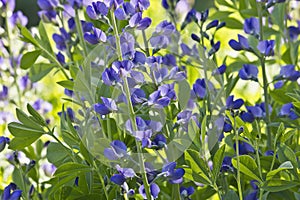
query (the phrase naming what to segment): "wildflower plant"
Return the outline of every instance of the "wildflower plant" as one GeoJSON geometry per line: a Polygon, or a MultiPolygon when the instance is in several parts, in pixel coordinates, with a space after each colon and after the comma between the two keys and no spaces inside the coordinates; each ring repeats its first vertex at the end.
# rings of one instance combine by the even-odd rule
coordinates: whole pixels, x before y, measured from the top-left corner
{"type": "MultiPolygon", "coordinates": [[[[6,22],[0,45],[2,49],[0,60],[9,66],[1,71],[0,103],[3,107],[0,120],[5,124],[0,141],[0,152],[8,151],[7,162],[13,169],[11,177],[1,192],[1,199],[182,199],[280,199],[284,198],[295,199],[299,198],[299,127],[300,105],[298,51],[299,22],[294,13],[285,12],[296,8],[291,8],[293,1],[238,1],[216,0],[214,8],[198,11],[185,1],[165,0],[159,2],[167,17],[159,20],[148,11],[155,2],[148,0],[115,0],[93,1],[71,0],[38,0],[40,22],[37,28],[26,29],[27,20],[19,11],[12,14],[15,2],[1,0],[1,18],[6,22]],[[40,84],[50,76],[54,77],[51,83],[59,85],[64,91],[64,97],[56,97],[60,103],[59,112],[49,118],[48,112],[57,106],[41,99],[31,100],[27,103],[24,97],[26,92],[40,84]],[[18,32],[20,48],[14,52],[11,37],[13,32],[18,32]],[[9,118],[4,106],[16,107],[15,120],[9,118]],[[16,88],[18,102],[9,96],[12,88],[16,88]],[[178,11],[184,4],[188,9],[184,16],[178,11]],[[244,89],[248,86],[256,88],[256,97],[252,91],[244,89]],[[14,82],[7,84],[6,79],[2,74],[12,78],[14,82]],[[28,75],[19,77],[22,72],[28,75]]],[[[42,92],[56,93],[43,87],[42,92]]]]}

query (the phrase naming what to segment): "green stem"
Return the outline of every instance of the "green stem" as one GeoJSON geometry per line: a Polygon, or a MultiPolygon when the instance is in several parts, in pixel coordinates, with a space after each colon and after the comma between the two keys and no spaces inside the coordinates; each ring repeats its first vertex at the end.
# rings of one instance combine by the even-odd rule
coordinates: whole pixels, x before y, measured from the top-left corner
{"type": "Polygon", "coordinates": [[[145,30],[142,30],[142,34],[145,47],[146,54],[149,58],[150,54],[149,47],[146,35],[145,30]]]}
{"type": "Polygon", "coordinates": [[[112,139],[111,126],[110,121],[109,114],[107,117],[107,127],[108,137],[111,141],[112,139]]]}
{"type": "Polygon", "coordinates": [[[87,57],[88,53],[87,54],[87,49],[85,43],[84,37],[83,35],[81,22],[79,18],[79,14],[77,8],[76,11],[75,18],[76,28],[79,35],[79,40],[83,49],[85,59],[87,57]]]}
{"type": "MultiPolygon", "coordinates": [[[[268,87],[267,73],[266,71],[265,60],[264,56],[261,56],[260,58],[260,62],[262,67],[263,83],[263,87],[265,103],[266,118],[265,116],[266,126],[267,144],[268,149],[271,149],[272,140],[271,136],[271,132],[269,124],[270,124],[270,115],[269,106],[268,87]]],[[[258,12],[259,16],[260,32],[260,41],[263,41],[263,24],[262,19],[263,21],[262,11],[262,7],[261,3],[258,3],[258,12]]]]}
{"type": "Polygon", "coordinates": [[[256,140],[256,154],[258,166],[259,174],[261,179],[263,179],[262,174],[261,166],[259,152],[259,140],[256,140]]]}
{"type": "Polygon", "coordinates": [[[260,189],[259,196],[259,200],[262,200],[263,194],[263,189],[260,189]]]}
{"type": "Polygon", "coordinates": [[[18,169],[20,177],[21,177],[22,186],[24,190],[24,192],[22,196],[23,196],[24,200],[25,200],[29,199],[27,197],[27,193],[28,195],[26,184],[25,184],[23,171],[21,167],[21,165],[18,169]]]}
{"type": "Polygon", "coordinates": [[[239,146],[238,131],[236,131],[236,121],[234,116],[234,131],[235,135],[236,149],[237,165],[237,182],[239,197],[240,200],[243,200],[243,198],[241,186],[240,169],[239,151],[239,146]]]}
{"type": "Polygon", "coordinates": [[[98,175],[102,186],[104,191],[105,196],[107,200],[109,199],[109,196],[106,189],[104,180],[100,172],[99,171],[99,170],[95,162],[93,162],[93,167],[95,168],[96,172],[98,175]]]}
{"type": "MultiPolygon", "coordinates": [[[[144,186],[146,194],[147,199],[151,200],[150,186],[149,185],[145,169],[144,162],[144,157],[142,153],[142,150],[140,142],[136,139],[135,139],[138,155],[139,160],[139,164],[141,168],[141,172],[144,186]]],[[[138,131],[136,121],[135,114],[131,100],[131,96],[127,78],[126,75],[123,79],[124,84],[123,85],[127,101],[128,109],[132,126],[133,127],[133,131],[138,131]]],[[[116,46],[118,53],[118,58],[123,61],[122,54],[120,40],[119,33],[118,35],[118,30],[115,17],[113,11],[111,11],[111,18],[113,22],[113,29],[116,40],[116,46]]]]}
{"type": "Polygon", "coordinates": [[[214,183],[214,189],[217,193],[219,198],[219,200],[222,200],[222,196],[218,187],[216,183],[214,183]]]}

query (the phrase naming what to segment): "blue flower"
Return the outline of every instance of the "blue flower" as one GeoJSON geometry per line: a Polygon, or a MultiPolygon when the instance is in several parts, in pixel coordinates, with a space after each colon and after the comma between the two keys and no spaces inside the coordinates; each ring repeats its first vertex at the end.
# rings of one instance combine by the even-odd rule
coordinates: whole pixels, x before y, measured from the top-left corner
{"type": "Polygon", "coordinates": [[[129,22],[129,26],[132,27],[136,27],[138,31],[139,30],[144,30],[150,26],[152,21],[150,18],[146,17],[147,18],[142,18],[142,14],[143,13],[139,12],[135,14],[130,18],[129,22]]]}
{"type": "Polygon", "coordinates": [[[293,65],[288,65],[281,67],[280,74],[280,78],[289,79],[287,80],[293,81],[297,81],[297,80],[300,76],[300,71],[295,71],[295,66],[293,65]]]}
{"type": "Polygon", "coordinates": [[[293,26],[289,26],[288,29],[289,36],[292,41],[296,41],[300,33],[300,28],[298,27],[293,26]]]}
{"type": "Polygon", "coordinates": [[[195,191],[194,187],[193,186],[187,187],[181,186],[180,189],[180,194],[183,199],[190,199],[190,197],[195,191]]]}
{"type": "Polygon", "coordinates": [[[294,112],[294,105],[292,103],[288,103],[286,104],[285,104],[282,106],[280,111],[279,114],[281,116],[287,117],[291,119],[292,120],[294,120],[300,117],[294,112]]]}
{"type": "Polygon", "coordinates": [[[87,14],[90,18],[95,20],[99,18],[99,16],[104,15],[105,17],[108,13],[108,8],[105,3],[98,1],[96,2],[92,2],[92,5],[87,6],[86,11],[87,14]]]}
{"type": "Polygon", "coordinates": [[[234,169],[232,163],[232,158],[228,156],[225,156],[223,160],[222,165],[220,170],[221,172],[234,171],[234,169]]]}
{"type": "MultiPolygon", "coordinates": [[[[257,104],[254,106],[246,106],[248,112],[241,112],[240,116],[243,121],[251,123],[256,119],[260,119],[266,116],[265,105],[264,101],[263,103],[259,104],[257,104]]],[[[272,112],[272,108],[270,104],[269,107],[269,111],[272,112]]]]}
{"type": "Polygon", "coordinates": [[[111,148],[105,148],[104,151],[104,156],[110,160],[116,160],[124,157],[127,156],[127,147],[123,142],[118,140],[115,140],[110,143],[111,148]]]}
{"type": "Polygon", "coordinates": [[[60,52],[57,54],[56,53],[56,57],[60,64],[65,65],[66,64],[64,55],[60,52]]]}
{"type": "Polygon", "coordinates": [[[175,34],[177,32],[175,27],[171,22],[167,22],[166,20],[164,21],[163,21],[159,24],[157,26],[155,30],[155,31],[150,39],[150,43],[155,49],[159,49],[167,47],[171,40],[171,36],[175,34]]]}
{"type": "Polygon", "coordinates": [[[195,9],[191,9],[187,14],[184,20],[184,21],[181,26],[181,30],[183,30],[187,25],[193,21],[197,21],[196,14],[197,16],[197,11],[195,9]]]}
{"type": "Polygon", "coordinates": [[[60,28],[61,35],[60,33],[60,35],[55,33],[54,35],[53,33],[53,37],[52,35],[54,41],[55,41],[57,49],[62,50],[62,51],[66,49],[67,45],[65,44],[71,41],[71,37],[69,33],[67,33],[67,32],[64,28],[60,28]]]}
{"type": "Polygon", "coordinates": [[[58,5],[58,1],[56,0],[38,0],[37,3],[38,5],[42,10],[38,12],[39,17],[45,21],[46,22],[50,22],[55,20],[57,14],[55,10],[58,5]]]}
{"type": "Polygon", "coordinates": [[[258,35],[259,37],[260,32],[260,28],[258,19],[254,17],[252,17],[247,19],[246,18],[244,25],[244,29],[245,33],[253,35],[257,37],[258,35]]]}
{"type": "Polygon", "coordinates": [[[26,26],[28,22],[28,18],[24,15],[23,14],[21,11],[16,11],[18,12],[13,13],[11,17],[10,16],[9,21],[13,27],[17,25],[18,24],[23,25],[21,26],[26,26]]]}
{"type": "Polygon", "coordinates": [[[46,11],[54,10],[55,10],[55,9],[58,5],[58,1],[56,0],[38,0],[37,3],[39,7],[43,10],[48,10],[46,11]]]}
{"type": "MultiPolygon", "coordinates": [[[[158,185],[154,183],[151,183],[150,186],[150,191],[151,197],[155,199],[158,198],[158,194],[160,193],[160,189],[158,185]]],[[[139,188],[139,193],[144,197],[142,198],[147,199],[146,192],[144,186],[145,185],[141,185],[139,188]]]]}
{"type": "Polygon", "coordinates": [[[2,10],[3,12],[8,11],[13,11],[15,9],[15,5],[16,1],[14,0],[0,0],[1,4],[1,5],[4,10],[2,10]]]}
{"type": "Polygon", "coordinates": [[[8,98],[8,86],[7,88],[4,84],[2,87],[2,91],[0,91],[0,100],[4,100],[8,98]]]}
{"type": "Polygon", "coordinates": [[[162,0],[162,5],[166,10],[169,9],[169,5],[168,0],[162,0]]]}
{"type": "Polygon", "coordinates": [[[238,99],[234,101],[234,96],[232,95],[228,97],[226,101],[226,109],[230,110],[235,109],[239,109],[244,103],[245,102],[241,99],[238,99]]]}
{"type": "Polygon", "coordinates": [[[67,110],[68,111],[62,112],[64,113],[60,112],[58,114],[61,118],[62,113],[65,118],[66,118],[68,114],[69,119],[73,122],[75,119],[75,114],[73,110],[73,109],[68,107],[67,110]]]}
{"type": "Polygon", "coordinates": [[[124,0],[104,0],[104,4],[105,3],[107,7],[112,8],[112,7],[117,8],[119,7],[119,5],[123,4],[124,0]]]}
{"type": "Polygon", "coordinates": [[[279,89],[282,88],[285,82],[286,81],[279,80],[281,81],[276,81],[278,82],[274,83],[274,87],[275,89],[279,89]]]}
{"type": "Polygon", "coordinates": [[[56,166],[50,163],[46,163],[42,165],[42,169],[44,173],[47,177],[52,177],[57,168],[56,167],[56,166]]]}
{"type": "Polygon", "coordinates": [[[171,162],[166,164],[165,164],[162,169],[162,173],[164,173],[164,176],[168,178],[169,182],[172,184],[178,184],[182,182],[183,180],[183,175],[185,174],[185,170],[182,168],[175,169],[176,165],[176,162],[171,162]]]}
{"type": "Polygon", "coordinates": [[[83,4],[83,0],[67,0],[68,4],[72,7],[75,8],[79,9],[77,8],[82,8],[83,4]]]}
{"type": "Polygon", "coordinates": [[[242,69],[239,70],[239,77],[243,80],[249,80],[258,81],[257,77],[258,73],[258,69],[257,66],[250,64],[244,64],[242,69]]]}
{"type": "Polygon", "coordinates": [[[126,180],[128,178],[132,178],[136,176],[136,175],[133,169],[129,168],[122,168],[118,165],[116,165],[117,171],[120,173],[118,174],[113,175],[110,179],[113,183],[120,185],[124,185],[123,184],[126,180]]]}
{"type": "Polygon", "coordinates": [[[164,148],[166,145],[167,140],[166,139],[164,135],[162,134],[157,134],[154,138],[151,143],[151,148],[158,150],[164,148]]]}
{"type": "Polygon", "coordinates": [[[210,56],[216,53],[220,48],[220,44],[221,44],[219,40],[217,43],[214,43],[213,39],[211,42],[212,47],[208,53],[208,56],[210,56]]]}
{"type": "Polygon", "coordinates": [[[252,188],[252,190],[247,196],[246,194],[245,200],[257,200],[257,197],[259,189],[257,185],[254,183],[258,182],[256,180],[252,180],[251,182],[250,180],[250,184],[252,188]]]}
{"type": "Polygon", "coordinates": [[[153,133],[158,132],[160,132],[162,128],[162,124],[159,122],[158,122],[147,120],[146,121],[140,117],[136,117],[136,121],[137,129],[138,130],[134,131],[133,128],[131,121],[129,119],[125,124],[126,130],[130,132],[136,139],[142,142],[142,146],[143,148],[148,147],[146,148],[151,148],[152,146],[151,138],[153,133]]]}
{"type": "MultiPolygon", "coordinates": [[[[249,144],[247,142],[239,141],[238,145],[239,147],[239,155],[244,155],[250,153],[255,153],[255,151],[253,147],[249,144]]],[[[236,143],[234,143],[233,148],[234,146],[234,150],[236,150],[236,143]]]]}
{"type": "Polygon", "coordinates": [[[221,75],[225,73],[226,71],[227,66],[224,64],[223,64],[220,66],[212,72],[212,75],[221,75]]]}
{"type": "Polygon", "coordinates": [[[106,68],[102,74],[102,78],[103,82],[107,85],[112,85],[120,81],[122,77],[127,75],[131,70],[134,66],[134,65],[131,61],[127,60],[123,60],[125,61],[118,61],[114,62],[110,68],[106,68]]]}
{"type": "MultiPolygon", "coordinates": [[[[84,21],[85,20],[80,20],[83,32],[88,32],[92,31],[93,27],[93,23],[84,21]]],[[[78,30],[76,30],[76,25],[75,20],[72,16],[68,21],[68,25],[70,32],[74,33],[78,30]]]]}
{"type": "Polygon", "coordinates": [[[133,35],[129,33],[125,32],[124,31],[120,38],[121,46],[122,53],[123,59],[133,59],[135,54],[135,39],[133,35]]]}
{"type": "Polygon", "coordinates": [[[100,103],[94,104],[93,109],[94,107],[95,112],[100,114],[101,115],[106,115],[114,111],[117,111],[117,106],[114,100],[109,98],[101,97],[103,103],[101,105],[100,103]]]}
{"type": "Polygon", "coordinates": [[[158,90],[149,95],[148,105],[153,105],[158,108],[162,108],[167,106],[170,104],[171,100],[176,100],[176,94],[174,88],[174,83],[172,84],[167,84],[159,86],[158,90]]]}
{"type": "Polygon", "coordinates": [[[206,95],[207,94],[206,89],[206,84],[205,79],[197,79],[195,83],[193,84],[192,93],[193,95],[191,96],[194,96],[200,99],[204,99],[204,98],[206,95]]]}
{"type": "Polygon", "coordinates": [[[4,149],[6,145],[10,143],[10,139],[6,137],[2,136],[0,138],[0,151],[1,153],[4,149]]]}
{"type": "Polygon", "coordinates": [[[17,188],[16,184],[12,183],[11,183],[6,187],[5,188],[3,192],[2,197],[1,199],[4,200],[18,200],[20,199],[22,194],[22,190],[17,189],[17,188]]]}
{"type": "Polygon", "coordinates": [[[97,28],[93,27],[92,31],[94,32],[90,33],[88,32],[84,34],[84,39],[91,44],[98,44],[100,42],[106,42],[107,38],[105,33],[101,30],[97,28]]]}
{"type": "Polygon", "coordinates": [[[212,29],[210,28],[217,27],[219,25],[219,21],[218,20],[215,20],[211,21],[208,25],[207,23],[206,30],[212,29]]]}
{"type": "Polygon", "coordinates": [[[274,55],[274,51],[275,41],[273,40],[263,40],[265,41],[261,41],[259,42],[257,47],[260,52],[261,53],[265,56],[272,56],[274,55]]]}
{"type": "Polygon", "coordinates": [[[249,50],[247,51],[251,50],[251,48],[249,44],[248,39],[243,36],[238,34],[238,41],[234,40],[230,40],[229,43],[229,44],[231,47],[233,49],[237,51],[244,50],[249,50]]]}
{"type": "Polygon", "coordinates": [[[148,0],[131,0],[131,2],[135,7],[135,9],[139,11],[143,11],[147,9],[150,5],[150,1],[148,0]]]}

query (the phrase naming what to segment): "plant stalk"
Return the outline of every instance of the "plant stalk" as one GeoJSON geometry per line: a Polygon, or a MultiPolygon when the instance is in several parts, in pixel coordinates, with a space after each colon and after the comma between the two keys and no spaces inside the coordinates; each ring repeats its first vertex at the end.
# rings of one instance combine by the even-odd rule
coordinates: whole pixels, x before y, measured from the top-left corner
{"type": "MultiPolygon", "coordinates": [[[[147,199],[151,200],[152,199],[150,191],[150,188],[147,177],[144,164],[144,157],[142,153],[142,150],[141,145],[137,139],[135,139],[138,154],[139,162],[141,169],[142,178],[147,199]]],[[[128,81],[126,75],[123,79],[124,85],[123,83],[124,91],[126,96],[128,107],[130,118],[133,129],[133,131],[138,131],[136,121],[135,114],[131,100],[131,96],[128,81]]],[[[111,12],[111,17],[113,25],[113,29],[116,40],[116,46],[119,60],[123,60],[122,55],[120,39],[116,22],[115,16],[113,12],[111,12]]]]}

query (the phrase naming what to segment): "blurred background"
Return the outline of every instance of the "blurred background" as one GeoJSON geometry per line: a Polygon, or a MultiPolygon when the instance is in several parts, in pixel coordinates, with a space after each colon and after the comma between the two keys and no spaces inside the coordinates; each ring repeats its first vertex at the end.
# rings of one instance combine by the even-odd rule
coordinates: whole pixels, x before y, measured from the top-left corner
{"type": "MultiPolygon", "coordinates": [[[[35,26],[39,23],[39,19],[37,13],[37,12],[39,9],[39,8],[37,4],[37,0],[16,0],[16,10],[20,10],[28,17],[29,21],[28,25],[26,26],[29,27],[35,26]]],[[[200,11],[202,11],[214,5],[214,1],[212,0],[184,0],[186,1],[197,10],[200,11]]],[[[159,4],[161,3],[161,0],[149,0],[151,1],[151,5],[154,4],[158,5],[159,4]]],[[[96,1],[98,0],[94,0],[96,1]]]]}

